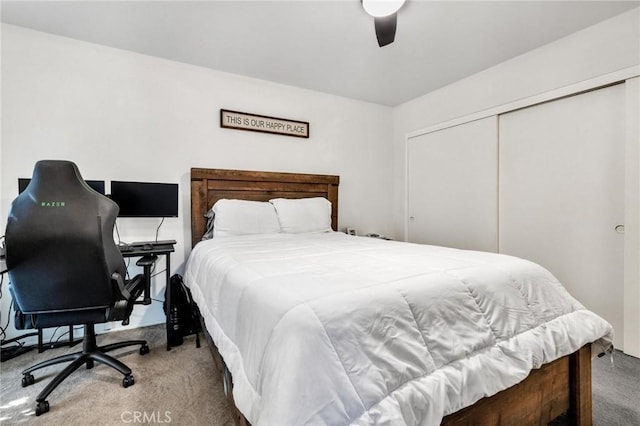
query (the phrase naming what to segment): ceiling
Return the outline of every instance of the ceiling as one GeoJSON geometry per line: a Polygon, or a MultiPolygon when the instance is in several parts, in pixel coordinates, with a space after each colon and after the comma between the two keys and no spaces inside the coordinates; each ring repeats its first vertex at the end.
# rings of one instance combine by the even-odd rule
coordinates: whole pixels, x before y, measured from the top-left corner
{"type": "Polygon", "coordinates": [[[395,42],[383,48],[377,46],[373,21],[364,11],[359,0],[284,1],[8,1],[2,0],[2,22],[59,35],[209,68],[384,105],[395,106],[579,30],[639,6],[640,1],[443,1],[409,0],[398,13],[398,28],[395,42]]]}

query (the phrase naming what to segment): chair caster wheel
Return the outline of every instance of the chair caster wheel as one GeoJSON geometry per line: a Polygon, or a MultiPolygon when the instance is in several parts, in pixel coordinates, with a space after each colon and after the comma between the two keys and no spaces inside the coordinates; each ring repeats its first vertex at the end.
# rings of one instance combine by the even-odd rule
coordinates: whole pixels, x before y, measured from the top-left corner
{"type": "Polygon", "coordinates": [[[124,388],[134,385],[135,381],[133,375],[129,375],[131,374],[124,376],[122,383],[124,388]]]}
{"type": "Polygon", "coordinates": [[[21,380],[22,387],[26,387],[31,385],[35,383],[35,379],[33,375],[30,373],[26,373],[22,378],[22,382],[21,380]]]}
{"type": "Polygon", "coordinates": [[[146,345],[142,345],[139,350],[139,354],[142,355],[148,354],[150,351],[150,350],[149,346],[145,344],[146,345]]]}
{"type": "Polygon", "coordinates": [[[45,413],[49,411],[49,405],[48,401],[44,400],[46,401],[41,401],[36,403],[35,415],[38,416],[45,413]]]}

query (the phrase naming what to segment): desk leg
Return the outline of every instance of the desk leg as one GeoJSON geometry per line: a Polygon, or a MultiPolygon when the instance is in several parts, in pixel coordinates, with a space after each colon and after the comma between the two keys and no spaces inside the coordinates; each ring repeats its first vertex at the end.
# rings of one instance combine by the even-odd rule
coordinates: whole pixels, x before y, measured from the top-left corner
{"type": "Polygon", "coordinates": [[[151,265],[147,265],[143,267],[143,269],[146,283],[145,284],[143,302],[144,305],[148,305],[151,304],[150,290],[151,284],[151,265]]]}
{"type": "Polygon", "coordinates": [[[171,297],[170,274],[171,274],[170,269],[170,254],[167,253],[165,256],[166,262],[166,305],[167,309],[166,320],[166,327],[167,349],[168,352],[171,348],[169,341],[169,331],[171,328],[170,320],[171,314],[171,297]]]}
{"type": "Polygon", "coordinates": [[[45,349],[43,345],[43,330],[42,328],[38,328],[37,331],[38,341],[37,345],[38,351],[38,353],[40,353],[44,352],[45,349]]]}

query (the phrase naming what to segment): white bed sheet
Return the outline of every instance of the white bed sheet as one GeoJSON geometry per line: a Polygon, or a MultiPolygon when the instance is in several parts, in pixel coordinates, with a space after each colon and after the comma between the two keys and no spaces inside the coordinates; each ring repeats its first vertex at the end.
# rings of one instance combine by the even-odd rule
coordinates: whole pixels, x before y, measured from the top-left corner
{"type": "Polygon", "coordinates": [[[342,424],[439,424],[442,417],[522,381],[532,369],[571,353],[591,342],[596,342],[598,351],[611,346],[612,326],[577,302],[547,270],[531,262],[510,256],[364,238],[331,232],[318,234],[279,234],[230,237],[200,242],[189,256],[185,276],[211,335],[232,374],[236,405],[253,425],[342,424]]]}

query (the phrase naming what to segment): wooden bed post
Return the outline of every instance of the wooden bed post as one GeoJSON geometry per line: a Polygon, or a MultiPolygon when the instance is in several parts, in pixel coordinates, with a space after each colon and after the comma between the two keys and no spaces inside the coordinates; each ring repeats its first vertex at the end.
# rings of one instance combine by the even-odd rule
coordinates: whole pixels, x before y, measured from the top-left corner
{"type": "Polygon", "coordinates": [[[583,426],[591,426],[593,421],[592,414],[592,396],[591,373],[591,345],[586,345],[569,356],[570,397],[570,404],[569,415],[571,424],[583,426]]]}
{"type": "Polygon", "coordinates": [[[204,234],[206,227],[206,222],[204,214],[210,206],[207,206],[206,195],[207,181],[206,179],[196,180],[191,179],[191,218],[192,240],[192,247],[196,244],[204,234]]]}
{"type": "Polygon", "coordinates": [[[328,184],[327,191],[327,197],[330,202],[331,200],[332,208],[331,218],[332,220],[332,228],[334,231],[338,231],[338,182],[328,184]]]}

